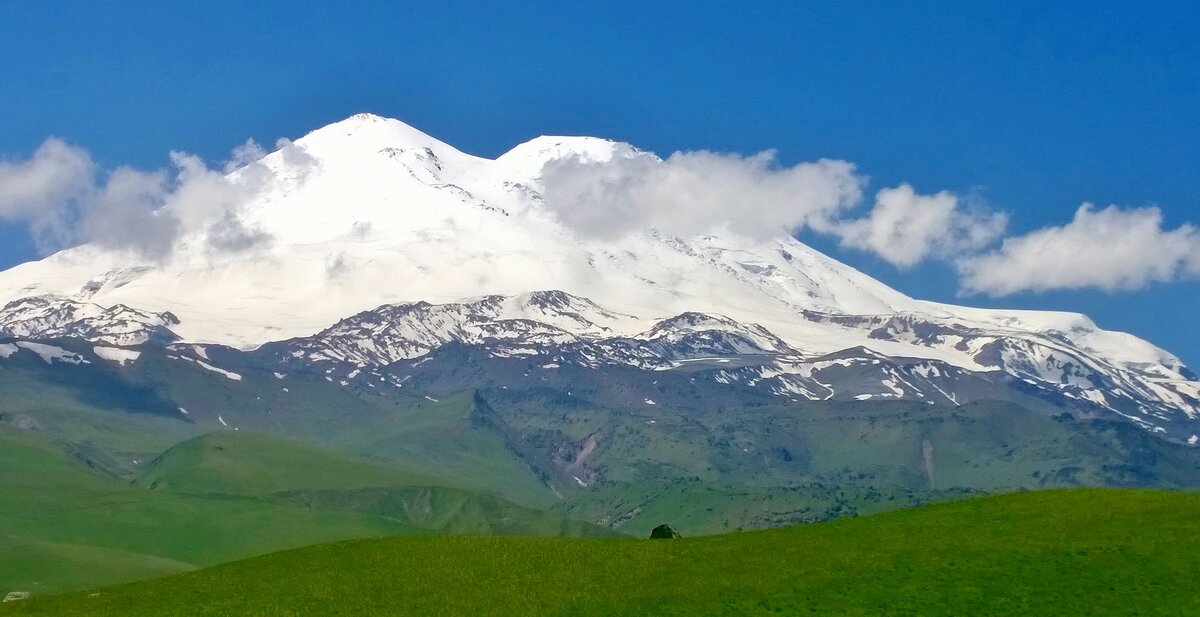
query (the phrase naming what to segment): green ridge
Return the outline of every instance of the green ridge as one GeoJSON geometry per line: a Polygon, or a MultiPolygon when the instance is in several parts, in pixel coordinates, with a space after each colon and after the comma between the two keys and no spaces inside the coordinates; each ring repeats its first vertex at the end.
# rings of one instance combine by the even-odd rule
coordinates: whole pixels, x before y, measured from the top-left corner
{"type": "Polygon", "coordinates": [[[276,436],[246,431],[224,431],[205,435],[177,444],[151,463],[137,482],[144,487],[215,496],[254,496],[277,503],[327,511],[351,511],[375,515],[431,531],[448,533],[544,535],[617,535],[614,531],[569,519],[564,515],[518,505],[492,495],[440,485],[439,481],[386,464],[347,457],[329,449],[276,436]]]}
{"type": "Polygon", "coordinates": [[[397,467],[342,456],[322,447],[268,434],[248,431],[223,431],[205,434],[175,445],[146,466],[137,481],[140,486],[188,493],[238,495],[263,495],[297,489],[353,489],[402,485],[431,486],[439,483],[427,476],[408,472],[397,467]]]}

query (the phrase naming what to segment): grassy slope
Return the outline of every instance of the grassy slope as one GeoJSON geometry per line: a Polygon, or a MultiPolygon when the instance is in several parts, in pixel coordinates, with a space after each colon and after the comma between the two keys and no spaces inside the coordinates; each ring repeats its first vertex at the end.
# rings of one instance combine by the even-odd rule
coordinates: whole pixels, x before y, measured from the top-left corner
{"type": "Polygon", "coordinates": [[[0,567],[0,586],[9,589],[27,590],[36,593],[73,589],[83,586],[107,585],[145,579],[195,569],[192,564],[165,558],[114,549],[75,544],[62,544],[0,535],[0,553],[3,557],[3,563],[0,567]]]}
{"type": "Polygon", "coordinates": [[[313,489],[348,489],[402,485],[429,486],[439,484],[431,478],[392,466],[344,457],[321,447],[267,434],[244,431],[223,431],[206,434],[177,444],[147,465],[136,482],[141,486],[189,493],[239,495],[263,495],[300,488],[313,489]]]}
{"type": "Polygon", "coordinates": [[[1193,449],[1165,442],[1129,424],[1063,422],[1007,403],[971,404],[957,409],[895,401],[864,404],[812,402],[769,408],[730,408],[705,414],[677,414],[662,406],[625,418],[573,411],[578,426],[530,405],[497,406],[511,424],[529,433],[561,427],[573,441],[596,431],[604,436],[589,465],[600,470],[599,479],[586,490],[571,491],[557,508],[584,521],[628,515],[620,530],[645,535],[669,512],[683,534],[696,535],[825,519],[852,513],[865,514],[959,495],[971,491],[1006,492],[1018,489],[1082,486],[1200,486],[1200,460],[1193,449]]]}
{"type": "Polygon", "coordinates": [[[132,395],[123,399],[104,385],[88,379],[70,380],[76,374],[55,371],[63,365],[45,366],[39,359],[27,360],[26,366],[20,367],[0,363],[0,415],[10,420],[22,416],[32,418],[43,432],[68,442],[98,444],[116,459],[121,471],[136,469],[135,460],[143,463],[172,444],[204,432],[197,426],[151,413],[138,413],[132,395]]]}
{"type": "Polygon", "coordinates": [[[106,589],[90,598],[86,593],[40,598],[3,606],[0,615],[297,615],[302,614],[641,615],[752,614],[893,615],[1194,615],[1197,605],[1192,576],[1200,565],[1200,495],[1136,490],[1072,490],[1024,493],[935,505],[872,516],[777,530],[679,540],[411,537],[352,541],[285,552],[159,580],[106,589]]]}
{"type": "Polygon", "coordinates": [[[243,431],[225,431],[207,434],[176,445],[148,465],[137,483],[146,487],[214,496],[255,496],[275,502],[328,511],[353,511],[385,517],[427,530],[447,533],[561,535],[616,535],[608,530],[568,519],[564,515],[521,506],[488,494],[439,485],[439,481],[383,463],[350,458],[325,448],[272,435],[243,431]]]}
{"type": "Polygon", "coordinates": [[[470,420],[472,405],[472,392],[466,392],[442,398],[436,403],[424,401],[415,406],[398,405],[376,418],[345,428],[331,438],[330,445],[340,450],[370,455],[433,476],[451,478],[468,489],[494,492],[511,501],[539,508],[548,508],[556,502],[554,494],[541,482],[533,471],[511,451],[501,437],[492,431],[473,426],[470,420]]]}
{"type": "Polygon", "coordinates": [[[136,579],[322,541],[413,532],[416,528],[378,516],[349,512],[319,511],[243,498],[214,499],[132,487],[121,481],[92,472],[68,456],[59,444],[35,434],[0,428],[0,554],[0,587],[63,589],[136,579]]]}
{"type": "Polygon", "coordinates": [[[603,535],[607,530],[567,519],[562,515],[519,506],[488,495],[432,485],[425,477],[382,464],[347,458],[320,447],[247,431],[212,433],[177,444],[145,468],[138,487],[91,470],[72,458],[63,444],[39,433],[0,428],[0,589],[63,590],[141,579],[298,546],[349,538],[423,532],[536,534],[549,535],[603,535]]]}
{"type": "MultiPolygon", "coordinates": [[[[147,461],[180,441],[229,426],[315,442],[350,455],[371,457],[436,480],[437,485],[453,484],[471,491],[495,492],[502,497],[528,506],[546,508],[556,502],[553,493],[491,432],[473,429],[467,419],[471,401],[470,392],[435,403],[402,390],[382,392],[356,386],[342,387],[316,375],[290,375],[281,380],[270,371],[212,360],[237,371],[244,378],[234,381],[175,358],[170,350],[147,348],[137,363],[122,368],[104,360],[81,366],[48,365],[35,357],[16,356],[0,364],[0,426],[21,416],[35,420],[44,434],[72,443],[92,446],[116,459],[118,472],[134,476],[147,461]],[[181,416],[176,409],[187,408],[189,416],[181,416]]],[[[89,346],[55,342],[84,353],[89,346]]]]}

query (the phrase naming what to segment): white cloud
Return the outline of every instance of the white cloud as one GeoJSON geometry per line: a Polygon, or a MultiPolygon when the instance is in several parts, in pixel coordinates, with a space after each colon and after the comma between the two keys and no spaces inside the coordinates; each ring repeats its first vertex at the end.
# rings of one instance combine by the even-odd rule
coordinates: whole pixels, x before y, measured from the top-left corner
{"type": "Polygon", "coordinates": [[[680,237],[716,231],[760,239],[807,228],[839,237],[843,245],[869,251],[904,269],[931,257],[948,258],[985,247],[1001,235],[1008,219],[1004,214],[964,205],[958,197],[945,191],[932,195],[919,195],[907,184],[879,191],[872,211],[863,218],[847,218],[850,211],[862,201],[862,188],[866,181],[849,162],[827,159],[785,167],[778,165],[772,151],[748,157],[708,152],[677,152],[665,160],[634,150],[628,155],[601,162],[574,156],[551,160],[542,170],[544,202],[564,223],[582,235],[606,239],[653,228],[680,237]]]}
{"type": "Polygon", "coordinates": [[[225,173],[230,173],[250,164],[264,157],[267,153],[259,144],[252,139],[247,139],[244,143],[234,148],[231,153],[229,160],[225,162],[223,169],[225,173]]]}
{"type": "Polygon", "coordinates": [[[831,231],[840,236],[843,245],[871,251],[899,268],[908,268],[932,256],[944,258],[983,248],[997,239],[1003,233],[1008,217],[1002,213],[987,211],[981,208],[962,208],[958,197],[947,191],[922,196],[906,183],[897,187],[884,189],[877,193],[875,206],[867,217],[838,223],[832,226],[831,231]]]}
{"type": "Polygon", "coordinates": [[[170,179],[166,171],[145,172],[126,167],[113,170],[104,185],[92,188],[86,196],[78,200],[78,220],[66,245],[84,241],[108,248],[125,249],[153,256],[165,255],[179,231],[178,219],[160,207],[169,196],[168,183],[170,179]]]}
{"type": "Polygon", "coordinates": [[[83,149],[72,146],[57,138],[48,138],[34,153],[30,159],[18,162],[0,162],[0,218],[26,222],[29,226],[36,244],[41,248],[63,245],[71,240],[72,231],[71,212],[63,206],[74,202],[93,192],[96,169],[89,154],[83,149]]]}
{"type": "MultiPolygon", "coordinates": [[[[147,172],[122,166],[102,178],[87,151],[53,138],[46,140],[27,161],[0,162],[0,219],[27,223],[40,251],[47,253],[83,243],[132,252],[155,259],[166,257],[185,233],[198,233],[212,253],[243,251],[270,242],[271,238],[261,231],[247,227],[238,209],[270,186],[274,177],[258,162],[264,151],[251,140],[234,149],[230,160],[220,170],[209,168],[198,156],[177,152],[170,153],[172,168],[147,172]]],[[[303,149],[284,139],[277,142],[283,162],[302,179],[317,164],[303,149]]]]}
{"type": "Polygon", "coordinates": [[[1100,210],[1089,204],[1085,204],[1077,210],[1072,221],[1066,225],[1041,229],[1022,236],[1006,239],[997,251],[961,260],[959,264],[962,288],[967,292],[1000,296],[1026,291],[1095,288],[1108,291],[1123,291],[1140,289],[1151,283],[1200,278],[1200,230],[1188,223],[1172,230],[1164,230],[1162,212],[1155,207],[1123,209],[1113,205],[1100,210]]]}
{"type": "MultiPolygon", "coordinates": [[[[542,169],[543,203],[565,224],[583,236],[610,238],[654,229],[680,237],[719,231],[756,239],[807,229],[836,236],[843,246],[870,251],[898,267],[907,268],[932,258],[950,261],[958,269],[962,291],[1000,296],[1026,291],[1093,288],[1112,291],[1140,289],[1150,283],[1200,278],[1200,229],[1190,224],[1165,230],[1160,209],[1081,206],[1070,223],[1003,240],[997,249],[986,251],[1005,232],[1006,215],[969,204],[953,193],[918,194],[908,183],[878,191],[870,211],[855,217],[866,179],[848,162],[828,159],[782,167],[770,151],[747,157],[709,152],[678,152],[665,159],[632,149],[604,163],[576,156],[553,160],[542,169]]],[[[251,139],[234,149],[229,162],[213,169],[196,156],[173,151],[169,169],[146,171],[125,167],[101,174],[87,151],[51,137],[26,160],[0,162],[0,219],[27,223],[40,250],[48,252],[85,242],[158,259],[169,257],[184,237],[201,242],[201,248],[217,255],[269,245],[273,238],[246,223],[241,207],[280,181],[303,180],[318,164],[304,149],[283,138],[275,144],[282,175],[259,163],[265,150],[251,139]]],[[[356,224],[353,233],[367,235],[370,223],[356,224]]],[[[331,276],[342,268],[337,260],[330,265],[331,276]]]]}
{"type": "Polygon", "coordinates": [[[686,236],[722,229],[745,237],[762,238],[821,223],[860,200],[863,181],[852,164],[844,161],[824,160],[787,167],[777,165],[773,151],[747,157],[703,151],[672,154],[666,161],[645,153],[617,157],[604,163],[571,156],[551,161],[542,170],[544,204],[578,234],[609,238],[652,228],[670,234],[686,236]]]}

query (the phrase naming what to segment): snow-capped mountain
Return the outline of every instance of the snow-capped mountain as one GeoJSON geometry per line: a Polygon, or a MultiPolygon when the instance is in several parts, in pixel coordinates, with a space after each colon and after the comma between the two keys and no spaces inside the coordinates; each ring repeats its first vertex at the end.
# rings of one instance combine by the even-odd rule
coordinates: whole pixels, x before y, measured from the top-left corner
{"type": "Polygon", "coordinates": [[[355,369],[378,367],[423,356],[451,342],[483,347],[496,357],[538,357],[551,362],[569,362],[583,366],[626,365],[655,370],[670,369],[680,361],[741,355],[784,356],[799,353],[760,325],[738,323],[724,316],[686,313],[660,321],[645,332],[632,335],[618,335],[619,327],[639,319],[600,307],[590,300],[558,291],[539,291],[517,296],[490,296],[470,301],[434,305],[426,302],[388,305],[347,318],[313,336],[266,344],[258,352],[274,358],[283,366],[345,365],[355,369]]]}
{"type": "Polygon", "coordinates": [[[119,304],[107,307],[71,299],[48,296],[32,296],[13,300],[0,309],[3,320],[0,324],[0,336],[16,338],[78,338],[94,342],[120,346],[137,345],[149,342],[166,343],[178,339],[169,328],[180,323],[170,312],[154,313],[137,310],[119,304]]]}
{"type": "Polygon", "coordinates": [[[151,259],[84,245],[0,273],[0,337],[15,339],[77,338],[114,346],[159,345],[177,341],[238,347],[288,370],[357,371],[413,360],[451,343],[475,346],[496,357],[535,357],[549,365],[624,366],[663,372],[712,365],[702,378],[757,387],[780,397],[849,400],[897,398],[955,403],[1004,390],[1041,398],[1083,416],[1119,416],[1180,442],[1200,431],[1200,384],[1175,356],[1135,337],[1101,330],[1085,316],[1062,313],[982,310],[917,301],[785,235],[764,241],[712,234],[681,238],[651,230],[608,241],[579,236],[542,205],[542,171],[546,163],[568,156],[594,161],[649,155],[627,144],[586,137],[538,137],[493,160],[468,155],[396,120],[361,114],[317,130],[227,177],[229,182],[254,187],[235,211],[237,229],[250,231],[236,249],[213,251],[222,231],[210,225],[189,229],[167,257],[151,259]]]}

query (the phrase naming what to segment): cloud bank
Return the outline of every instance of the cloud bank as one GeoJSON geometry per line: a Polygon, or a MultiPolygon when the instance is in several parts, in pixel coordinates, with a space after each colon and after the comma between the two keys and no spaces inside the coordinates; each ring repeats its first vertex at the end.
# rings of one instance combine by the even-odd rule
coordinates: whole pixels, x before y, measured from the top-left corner
{"type": "Polygon", "coordinates": [[[543,203],[570,227],[585,236],[611,238],[652,228],[666,233],[688,236],[720,229],[757,240],[824,222],[860,200],[863,181],[850,162],[824,159],[788,167],[779,165],[772,151],[747,157],[701,151],[672,154],[666,161],[645,153],[617,157],[603,163],[571,156],[552,160],[542,169],[543,203]]]}
{"type": "Polygon", "coordinates": [[[1122,209],[1113,205],[1101,211],[1085,203],[1070,223],[1003,240],[1009,215],[946,191],[922,195],[907,183],[877,191],[868,211],[862,195],[867,181],[850,162],[826,159],[790,166],[779,165],[772,151],[747,157],[709,152],[677,152],[664,160],[635,150],[632,154],[601,162],[572,156],[553,160],[542,169],[544,203],[565,224],[583,237],[611,238],[652,229],[682,237],[711,232],[731,233],[756,240],[806,230],[834,236],[842,247],[868,252],[903,270],[932,259],[946,262],[959,273],[961,293],[1003,296],[1016,293],[1093,288],[1114,292],[1140,289],[1151,283],[1200,278],[1200,230],[1190,224],[1166,231],[1158,208],[1122,209]]]}
{"type": "Polygon", "coordinates": [[[1200,230],[1188,223],[1170,231],[1163,228],[1163,213],[1155,207],[1124,209],[1115,206],[1099,209],[1085,203],[1076,212],[1072,221],[1065,225],[1041,229],[1022,236],[1007,238],[996,251],[960,260],[958,267],[964,292],[1000,296],[1029,291],[1037,292],[1091,288],[1109,291],[1127,291],[1141,289],[1151,283],[1200,278],[1200,230]]]}
{"type": "MultiPolygon", "coordinates": [[[[665,159],[632,149],[605,162],[570,156],[550,161],[541,171],[543,205],[582,237],[609,239],[653,229],[682,237],[718,231],[757,240],[806,230],[835,237],[841,246],[870,253],[903,270],[932,259],[946,262],[958,272],[962,293],[1004,296],[1017,293],[1094,288],[1112,292],[1138,290],[1152,283],[1200,279],[1200,229],[1190,224],[1167,230],[1158,208],[1080,207],[1070,222],[1002,240],[1008,215],[964,200],[948,190],[923,195],[907,183],[879,190],[869,205],[862,194],[868,180],[850,162],[826,159],[789,166],[781,165],[772,151],[746,156],[708,152],[677,152],[665,159]]],[[[289,176],[283,179],[261,162],[267,151],[251,139],[236,147],[225,163],[212,168],[194,155],[172,151],[168,168],[148,172],[124,166],[103,174],[86,150],[50,137],[26,160],[0,161],[0,219],[27,224],[38,249],[45,253],[84,243],[158,259],[168,258],[185,238],[213,254],[235,253],[270,245],[272,236],[247,224],[240,210],[278,181],[304,180],[318,165],[304,149],[283,138],[274,145],[289,176]]]]}
{"type": "Polygon", "coordinates": [[[868,251],[903,269],[932,257],[947,259],[987,246],[1002,234],[1008,218],[1002,213],[964,207],[958,197],[946,191],[923,196],[907,184],[878,191],[872,211],[858,218],[851,212],[861,204],[866,180],[850,162],[826,159],[792,166],[780,166],[771,150],[748,157],[703,151],[677,152],[664,160],[642,152],[602,162],[571,156],[550,161],[542,170],[544,204],[568,226],[583,236],[609,238],[652,229],[682,237],[719,230],[758,240],[807,229],[837,236],[843,246],[868,251]]]}
{"type": "MultiPolygon", "coordinates": [[[[103,248],[131,252],[150,259],[162,259],[169,255],[187,231],[202,230],[199,235],[209,251],[220,253],[243,251],[270,243],[272,237],[259,230],[249,228],[240,215],[240,208],[269,187],[274,177],[260,161],[266,152],[251,139],[234,149],[229,161],[217,168],[211,168],[198,157],[182,152],[170,152],[171,167],[147,172],[124,166],[103,174],[86,150],[50,137],[27,160],[0,162],[0,219],[27,224],[39,251],[45,254],[87,242],[103,248]]],[[[285,139],[276,144],[283,159],[304,174],[316,164],[303,150],[285,139]]]]}

